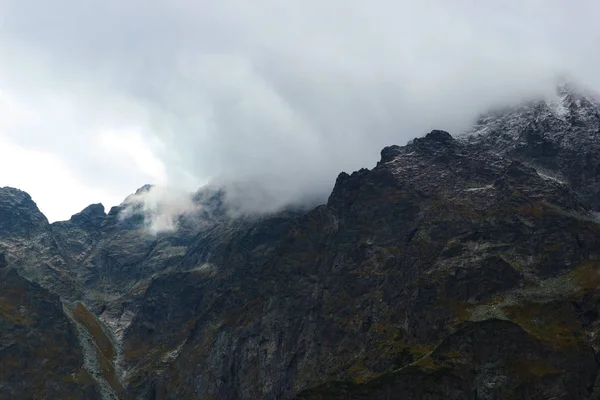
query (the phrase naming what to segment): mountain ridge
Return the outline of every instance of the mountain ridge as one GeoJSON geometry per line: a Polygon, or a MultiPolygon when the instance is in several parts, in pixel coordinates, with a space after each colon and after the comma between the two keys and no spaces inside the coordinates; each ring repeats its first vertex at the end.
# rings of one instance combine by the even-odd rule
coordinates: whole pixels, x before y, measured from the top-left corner
{"type": "MultiPolygon", "coordinates": [[[[589,399],[599,397],[600,301],[600,224],[595,157],[600,157],[595,116],[599,104],[580,100],[569,86],[559,95],[573,119],[544,100],[482,118],[470,134],[454,137],[439,129],[401,146],[387,146],[374,168],[339,174],[327,203],[310,210],[288,210],[263,216],[228,215],[221,190],[208,189],[194,194],[199,214],[182,217],[177,230],[152,235],[141,211],[119,216],[125,205],[114,207],[106,214],[103,205],[90,205],[67,221],[48,223],[28,195],[14,189],[0,189],[0,221],[5,220],[0,236],[1,273],[18,273],[40,283],[42,290],[60,296],[66,322],[76,313],[86,328],[68,323],[78,337],[69,340],[80,374],[75,383],[89,398],[158,399],[192,398],[211,399],[448,399],[535,399],[558,398],[589,399]]],[[[23,329],[14,315],[20,297],[7,290],[11,297],[0,298],[0,322],[8,333],[23,329]]],[[[0,387],[16,388],[5,371],[0,367],[0,387]]]]}

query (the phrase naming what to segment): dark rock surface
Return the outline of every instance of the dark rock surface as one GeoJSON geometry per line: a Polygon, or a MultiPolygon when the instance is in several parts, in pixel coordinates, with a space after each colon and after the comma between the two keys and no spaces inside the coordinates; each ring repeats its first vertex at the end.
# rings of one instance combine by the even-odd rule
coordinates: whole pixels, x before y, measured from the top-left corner
{"type": "Polygon", "coordinates": [[[83,354],[79,346],[75,329],[63,312],[59,298],[33,283],[21,277],[13,269],[5,268],[0,270],[0,399],[90,399],[99,398],[99,392],[92,378],[84,368],[83,354]]]}
{"type": "Polygon", "coordinates": [[[568,184],[584,196],[596,209],[600,209],[600,102],[597,97],[574,85],[566,83],[559,86],[554,97],[542,100],[532,101],[525,104],[495,111],[481,117],[473,129],[463,139],[476,144],[483,148],[527,163],[535,167],[548,179],[556,179],[568,184]]]}
{"type": "Polygon", "coordinates": [[[337,399],[341,400],[434,399],[539,399],[561,398],[570,399],[590,398],[598,369],[593,347],[577,343],[560,350],[542,341],[510,321],[490,319],[482,322],[469,322],[458,328],[456,332],[447,337],[431,354],[406,368],[384,375],[364,384],[330,383],[301,393],[297,398],[306,400],[337,399]]]}
{"type": "Polygon", "coordinates": [[[97,242],[106,215],[104,211],[104,207],[100,204],[95,204],[89,206],[77,214],[73,215],[69,221],[57,222],[52,225],[53,233],[58,245],[62,249],[64,257],[68,260],[70,264],[74,265],[83,261],[91,251],[97,242]]]}
{"type": "Polygon", "coordinates": [[[78,285],[62,255],[47,219],[41,212],[28,194],[20,190],[3,186],[0,190],[0,253],[4,254],[6,260],[19,270],[24,277],[34,280],[46,288],[66,298],[72,298],[83,295],[78,285]]]}

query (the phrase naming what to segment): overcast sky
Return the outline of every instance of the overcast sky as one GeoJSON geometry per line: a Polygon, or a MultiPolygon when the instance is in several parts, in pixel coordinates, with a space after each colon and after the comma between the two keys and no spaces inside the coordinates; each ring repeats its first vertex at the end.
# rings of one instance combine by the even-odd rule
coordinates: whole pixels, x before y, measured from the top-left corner
{"type": "Polygon", "coordinates": [[[596,90],[600,89],[600,3],[596,0],[362,0],[52,0],[0,0],[0,186],[13,186],[28,191],[50,220],[65,219],[92,202],[113,206],[147,182],[191,190],[213,179],[253,182],[275,197],[277,205],[305,196],[327,196],[339,172],[374,166],[384,145],[401,144],[434,128],[457,132],[466,128],[475,116],[493,104],[507,102],[548,90],[555,75],[565,73],[596,90]]]}

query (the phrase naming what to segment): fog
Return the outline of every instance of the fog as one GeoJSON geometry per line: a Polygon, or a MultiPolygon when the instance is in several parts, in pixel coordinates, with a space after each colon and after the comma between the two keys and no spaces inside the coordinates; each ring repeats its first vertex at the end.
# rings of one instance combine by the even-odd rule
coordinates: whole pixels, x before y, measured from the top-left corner
{"type": "MultiPolygon", "coordinates": [[[[27,181],[0,160],[0,182],[29,191],[51,219],[65,218],[87,205],[83,202],[116,201],[147,182],[172,188],[171,194],[195,190],[209,181],[236,186],[230,200],[251,211],[272,211],[290,203],[325,201],[339,172],[374,166],[384,145],[402,144],[435,128],[457,133],[466,130],[478,114],[491,107],[551,92],[557,76],[567,76],[596,90],[600,89],[600,31],[597,26],[600,5],[597,1],[519,0],[498,1],[452,0],[399,1],[233,0],[206,1],[176,0],[55,0],[49,3],[32,0],[3,0],[0,7],[0,139],[29,152],[42,152],[58,159],[69,180],[56,179],[56,190],[46,190],[32,177],[27,181]],[[67,201],[77,184],[78,201],[67,201]],[[100,191],[102,199],[89,200],[100,191]],[[19,178],[29,186],[20,187],[19,178]]],[[[30,168],[49,169],[37,160],[23,163],[30,168]]],[[[186,202],[164,199],[178,210],[186,202]]]]}

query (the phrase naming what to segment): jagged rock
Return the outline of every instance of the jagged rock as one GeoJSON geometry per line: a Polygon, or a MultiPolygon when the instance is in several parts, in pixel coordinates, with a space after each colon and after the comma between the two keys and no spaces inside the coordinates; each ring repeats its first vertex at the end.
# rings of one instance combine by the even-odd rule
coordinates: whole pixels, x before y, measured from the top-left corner
{"type": "Polygon", "coordinates": [[[44,231],[48,223],[47,219],[39,210],[31,198],[29,194],[20,190],[8,187],[2,187],[0,190],[0,238],[18,236],[30,239],[36,235],[44,231]]]}
{"type": "Polygon", "coordinates": [[[598,367],[592,346],[579,343],[573,344],[565,354],[534,337],[516,324],[508,321],[490,319],[482,322],[466,323],[437,346],[433,352],[412,365],[379,377],[365,384],[330,383],[300,394],[296,399],[311,400],[413,399],[417,400],[450,399],[480,399],[489,400],[505,398],[526,400],[533,399],[566,398],[573,399],[588,398],[592,391],[598,367]]]}
{"type": "Polygon", "coordinates": [[[52,224],[52,228],[54,236],[62,252],[64,257],[71,265],[75,265],[85,259],[92,250],[96,243],[101,232],[102,224],[106,217],[104,210],[104,206],[100,204],[94,204],[87,207],[79,213],[72,216],[69,221],[56,222],[52,224]]]}
{"type": "Polygon", "coordinates": [[[392,161],[395,157],[401,154],[401,147],[396,145],[392,145],[392,146],[385,147],[381,152],[381,160],[380,162],[384,163],[392,161]]]}
{"type": "Polygon", "coordinates": [[[12,269],[1,269],[0,275],[0,398],[7,399],[99,399],[100,395],[93,379],[85,369],[83,355],[73,326],[63,312],[59,298],[36,284],[28,281],[20,276],[12,269]]]}
{"type": "Polygon", "coordinates": [[[76,214],[71,217],[70,222],[83,228],[87,230],[99,230],[101,227],[106,215],[103,204],[93,204],[84,209],[80,213],[76,214]]]}
{"type": "Polygon", "coordinates": [[[484,149],[522,161],[535,167],[545,178],[564,182],[579,192],[595,209],[600,209],[600,102],[596,96],[575,85],[567,83],[559,86],[554,97],[494,111],[481,117],[473,129],[459,138],[484,149]]]}
{"type": "Polygon", "coordinates": [[[69,269],[62,255],[47,219],[41,212],[28,194],[22,191],[8,187],[0,188],[0,251],[5,255],[5,259],[24,276],[37,282],[46,288],[67,298],[73,298],[81,295],[78,285],[73,276],[69,273],[69,269]]]}

